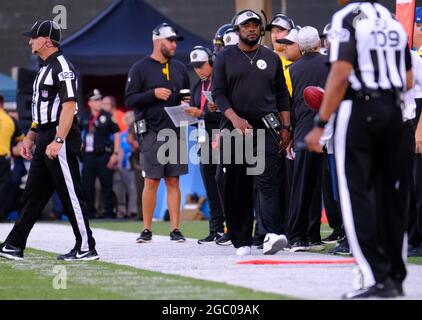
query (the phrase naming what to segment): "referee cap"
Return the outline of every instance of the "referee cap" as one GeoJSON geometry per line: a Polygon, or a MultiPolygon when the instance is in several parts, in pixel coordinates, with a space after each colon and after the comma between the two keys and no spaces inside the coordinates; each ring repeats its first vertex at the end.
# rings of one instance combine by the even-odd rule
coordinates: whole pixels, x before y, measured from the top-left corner
{"type": "Polygon", "coordinates": [[[48,37],[52,40],[57,41],[55,42],[60,42],[61,38],[61,31],[59,25],[53,21],[49,20],[37,20],[33,25],[29,31],[26,31],[22,32],[22,36],[23,35],[30,38],[44,37],[48,37]]]}

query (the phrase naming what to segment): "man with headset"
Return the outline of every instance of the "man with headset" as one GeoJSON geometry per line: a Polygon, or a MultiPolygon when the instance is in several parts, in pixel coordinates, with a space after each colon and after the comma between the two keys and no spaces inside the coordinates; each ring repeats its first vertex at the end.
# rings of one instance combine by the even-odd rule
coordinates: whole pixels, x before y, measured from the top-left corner
{"type": "Polygon", "coordinates": [[[200,166],[201,174],[205,187],[210,209],[210,215],[209,226],[210,232],[208,236],[202,239],[198,240],[198,244],[213,243],[221,238],[224,233],[224,217],[218,192],[217,184],[215,179],[217,164],[213,159],[217,159],[215,142],[221,119],[221,112],[217,108],[212,99],[209,101],[206,94],[211,92],[211,78],[212,76],[214,55],[211,50],[202,46],[195,46],[190,54],[190,64],[194,69],[200,80],[196,83],[192,89],[192,98],[191,103],[192,107],[186,107],[185,112],[195,117],[199,118],[198,131],[199,154],[201,158],[200,166]]]}
{"type": "Polygon", "coordinates": [[[265,33],[261,17],[253,10],[243,10],[234,16],[232,23],[239,36],[239,44],[226,49],[217,55],[214,65],[213,80],[213,97],[224,115],[221,122],[222,136],[220,147],[222,161],[218,168],[217,177],[222,197],[224,213],[233,244],[237,250],[237,255],[247,255],[251,253],[254,205],[260,221],[260,226],[267,234],[264,244],[264,254],[273,254],[287,245],[287,238],[281,234],[282,227],[278,200],[279,180],[277,173],[280,168],[279,147],[284,149],[290,140],[290,114],[288,110],[288,95],[280,59],[276,54],[259,43],[260,39],[265,33]],[[264,161],[264,169],[251,173],[246,148],[234,148],[233,138],[237,131],[242,143],[248,144],[247,139],[252,140],[253,154],[264,161]],[[230,140],[230,152],[224,147],[228,133],[230,140]],[[259,140],[259,134],[265,131],[263,139],[259,140]],[[254,187],[257,192],[253,198],[254,187]]]}
{"type": "MultiPolygon", "coordinates": [[[[171,228],[170,239],[175,242],[184,242],[185,239],[179,229],[180,203],[181,197],[179,185],[179,176],[184,175],[188,172],[187,164],[182,164],[180,160],[180,133],[175,126],[163,108],[180,105],[181,101],[180,89],[189,89],[189,80],[186,67],[174,57],[178,41],[183,39],[172,26],[164,23],[156,27],[152,32],[153,46],[152,54],[143,58],[132,66],[129,72],[126,87],[125,99],[126,105],[135,109],[135,125],[139,139],[142,174],[145,180],[142,198],[144,229],[136,241],[139,243],[150,242],[152,238],[152,219],[156,201],[156,195],[161,179],[164,178],[166,183],[168,208],[171,222],[171,228]],[[172,129],[177,137],[177,163],[164,163],[159,156],[162,144],[168,143],[168,137],[160,134],[161,129],[172,129]]],[[[168,150],[170,158],[173,158],[172,150],[168,150]]]]}
{"type": "MultiPolygon", "coordinates": [[[[285,38],[291,30],[295,28],[295,25],[292,19],[287,16],[283,14],[276,14],[271,21],[266,27],[266,31],[269,31],[271,34],[271,40],[273,45],[274,51],[280,58],[282,62],[284,72],[287,68],[292,62],[286,58],[286,45],[277,41],[285,38]]],[[[291,95],[292,90],[291,87],[291,82],[289,74],[285,72],[284,76],[285,76],[288,89],[291,95]]]]}

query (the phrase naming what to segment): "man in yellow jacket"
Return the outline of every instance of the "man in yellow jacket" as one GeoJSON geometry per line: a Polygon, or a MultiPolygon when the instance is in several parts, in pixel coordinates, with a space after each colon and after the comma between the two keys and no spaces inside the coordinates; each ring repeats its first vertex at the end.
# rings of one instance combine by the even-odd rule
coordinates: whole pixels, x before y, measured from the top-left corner
{"type": "Polygon", "coordinates": [[[287,66],[293,62],[287,60],[286,55],[286,45],[278,43],[277,40],[285,38],[290,31],[296,27],[292,19],[287,16],[283,14],[276,14],[272,19],[270,23],[266,26],[266,30],[271,32],[271,40],[274,48],[274,52],[278,54],[282,62],[287,87],[291,96],[292,90],[290,76],[286,70],[287,66]]]}
{"type": "Polygon", "coordinates": [[[17,124],[16,120],[9,116],[7,112],[3,108],[4,102],[3,96],[0,95],[0,222],[5,221],[6,219],[6,201],[8,192],[8,188],[10,188],[11,158],[11,144],[13,140],[19,141],[23,141],[23,135],[17,124]]]}

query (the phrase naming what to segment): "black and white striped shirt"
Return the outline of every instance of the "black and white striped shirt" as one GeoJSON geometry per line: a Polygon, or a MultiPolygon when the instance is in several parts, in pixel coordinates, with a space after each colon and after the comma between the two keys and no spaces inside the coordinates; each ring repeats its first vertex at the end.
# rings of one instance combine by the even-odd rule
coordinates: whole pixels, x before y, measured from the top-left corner
{"type": "Polygon", "coordinates": [[[77,101],[77,76],[73,65],[63,56],[61,50],[49,56],[43,63],[35,79],[33,86],[32,109],[32,120],[34,124],[41,125],[57,122],[58,123],[63,103],[69,101],[77,101]]]}
{"type": "Polygon", "coordinates": [[[368,90],[383,90],[396,89],[403,90],[406,86],[406,71],[411,69],[411,60],[409,50],[407,46],[408,36],[401,25],[386,8],[377,3],[362,2],[360,3],[351,3],[335,14],[332,19],[331,26],[328,36],[330,47],[329,59],[331,63],[342,60],[350,63],[354,66],[349,79],[351,88],[355,91],[368,90]]]}

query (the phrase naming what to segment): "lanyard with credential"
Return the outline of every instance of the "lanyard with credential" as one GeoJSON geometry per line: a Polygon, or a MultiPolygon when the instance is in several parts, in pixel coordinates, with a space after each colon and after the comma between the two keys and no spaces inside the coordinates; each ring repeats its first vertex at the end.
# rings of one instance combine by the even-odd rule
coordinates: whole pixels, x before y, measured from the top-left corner
{"type": "Polygon", "coordinates": [[[89,120],[88,127],[88,133],[91,133],[92,131],[91,129],[97,119],[99,115],[99,114],[95,116],[94,116],[89,120]]]}
{"type": "MultiPolygon", "coordinates": [[[[206,98],[203,92],[204,92],[204,85],[205,81],[202,81],[201,95],[200,108],[201,113],[203,112],[206,102],[207,99],[206,98]]],[[[210,80],[206,91],[209,91],[211,87],[211,78],[210,80]]]]}

